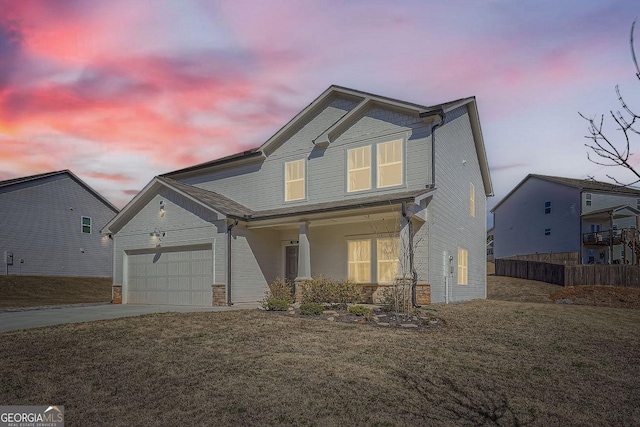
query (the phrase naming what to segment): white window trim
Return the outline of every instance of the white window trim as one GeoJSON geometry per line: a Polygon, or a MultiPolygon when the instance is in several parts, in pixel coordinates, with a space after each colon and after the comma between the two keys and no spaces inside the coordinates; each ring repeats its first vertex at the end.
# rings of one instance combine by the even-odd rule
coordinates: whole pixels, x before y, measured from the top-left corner
{"type": "Polygon", "coordinates": [[[351,280],[353,280],[357,283],[372,283],[371,280],[373,276],[374,271],[373,270],[374,258],[374,254],[372,248],[374,239],[370,238],[354,238],[347,240],[347,277],[351,280]],[[369,243],[369,261],[351,261],[349,258],[349,243],[354,242],[362,242],[367,240],[369,243]],[[349,267],[353,264],[366,264],[367,262],[369,265],[369,281],[359,281],[354,278],[350,277],[349,272],[350,268],[349,267]]]}
{"type": "Polygon", "coordinates": [[[400,262],[399,257],[400,247],[399,249],[400,241],[400,236],[393,236],[391,237],[385,237],[375,238],[375,255],[376,257],[375,262],[376,268],[375,277],[378,284],[390,284],[394,283],[395,279],[390,281],[380,281],[380,262],[393,262],[397,263],[399,269],[400,262]],[[395,259],[381,259],[378,255],[378,242],[382,240],[397,240],[397,249],[398,253],[395,259]]]}
{"type": "Polygon", "coordinates": [[[304,158],[302,159],[294,160],[284,163],[284,198],[285,202],[304,200],[306,200],[306,162],[304,158]],[[299,182],[301,181],[303,182],[303,197],[294,199],[288,199],[287,196],[288,192],[287,191],[287,183],[299,182]],[[292,163],[296,163],[301,161],[303,164],[302,171],[303,177],[291,180],[287,180],[287,165],[292,163]]]}
{"type": "Polygon", "coordinates": [[[403,139],[395,139],[395,140],[380,142],[376,144],[376,188],[386,188],[399,187],[404,185],[404,146],[403,139]],[[400,178],[401,180],[399,184],[381,185],[380,182],[380,166],[388,166],[400,164],[401,174],[400,178]],[[400,161],[386,163],[382,165],[380,163],[380,147],[385,144],[393,143],[398,141],[400,145],[400,161]]]}
{"type": "Polygon", "coordinates": [[[347,183],[347,192],[350,193],[360,192],[364,191],[368,191],[372,189],[372,181],[371,177],[373,161],[372,162],[373,152],[371,144],[347,149],[346,163],[347,183]],[[369,166],[365,167],[350,169],[349,166],[349,162],[350,152],[363,149],[369,147],[369,166]],[[351,172],[361,171],[364,170],[369,170],[369,187],[355,190],[351,190],[351,172]]]}
{"type": "Polygon", "coordinates": [[[92,218],[87,216],[81,216],[81,233],[84,234],[92,234],[92,218]],[[88,225],[84,224],[84,220],[85,218],[89,219],[89,223],[88,225]],[[84,232],[84,227],[89,227],[89,232],[87,233],[84,232]]]}
{"type": "Polygon", "coordinates": [[[458,247],[458,259],[457,261],[458,265],[457,276],[457,281],[459,285],[468,285],[468,252],[466,249],[458,247]],[[461,262],[464,261],[464,263],[461,262]]]}

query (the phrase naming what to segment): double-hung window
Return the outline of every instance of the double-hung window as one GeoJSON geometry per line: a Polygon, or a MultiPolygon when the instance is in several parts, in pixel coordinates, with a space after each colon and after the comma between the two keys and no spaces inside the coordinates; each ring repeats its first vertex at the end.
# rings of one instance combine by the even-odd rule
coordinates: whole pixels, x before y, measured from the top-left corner
{"type": "Polygon", "coordinates": [[[82,233],[91,234],[91,218],[89,217],[82,216],[81,219],[81,229],[82,233]]]}
{"type": "Polygon", "coordinates": [[[351,192],[366,190],[371,189],[371,146],[366,146],[348,150],[348,191],[351,192]]]}
{"type": "Polygon", "coordinates": [[[468,254],[467,250],[458,247],[458,284],[464,285],[468,285],[468,254]]]}
{"type": "Polygon", "coordinates": [[[348,241],[348,277],[358,283],[369,283],[371,280],[371,239],[364,239],[360,240],[352,240],[348,241]]]}
{"type": "Polygon", "coordinates": [[[377,241],[377,277],[378,283],[394,282],[398,274],[399,266],[399,238],[379,238],[377,241]]]}
{"type": "Polygon", "coordinates": [[[380,188],[402,185],[402,139],[393,141],[377,144],[377,187],[380,188]]]}
{"type": "Polygon", "coordinates": [[[588,207],[592,206],[592,194],[590,193],[586,193],[585,196],[585,205],[588,207]]]}
{"type": "Polygon", "coordinates": [[[550,214],[551,212],[551,201],[546,201],[544,206],[545,206],[544,214],[550,214]]]}
{"type": "Polygon", "coordinates": [[[305,198],[305,159],[288,162],[285,163],[285,201],[301,200],[305,198]]]}

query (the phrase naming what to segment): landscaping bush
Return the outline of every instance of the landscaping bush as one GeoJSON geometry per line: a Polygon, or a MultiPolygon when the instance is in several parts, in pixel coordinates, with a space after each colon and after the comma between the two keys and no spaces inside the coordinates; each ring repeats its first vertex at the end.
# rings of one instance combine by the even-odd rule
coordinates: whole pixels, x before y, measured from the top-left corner
{"type": "Polygon", "coordinates": [[[337,305],[341,308],[346,308],[346,305],[356,303],[362,300],[362,295],[360,290],[355,282],[348,280],[337,282],[321,275],[304,282],[302,286],[302,303],[332,304],[337,305]]]}
{"type": "Polygon", "coordinates": [[[290,305],[290,302],[286,300],[278,299],[274,298],[270,298],[266,300],[264,305],[267,310],[276,311],[287,311],[290,305]]]}
{"type": "Polygon", "coordinates": [[[268,285],[262,305],[268,310],[273,310],[278,311],[287,310],[288,306],[294,302],[293,290],[291,285],[286,280],[279,278],[277,278],[268,285]],[[272,307],[282,307],[286,302],[287,306],[285,309],[271,308],[272,307]]]}
{"type": "Polygon", "coordinates": [[[300,307],[300,314],[305,315],[320,315],[324,311],[324,307],[320,304],[316,303],[303,303],[300,307]]]}
{"type": "Polygon", "coordinates": [[[348,308],[348,311],[353,314],[364,317],[364,319],[368,321],[373,319],[373,314],[371,310],[371,309],[362,305],[355,305],[348,308]]]}

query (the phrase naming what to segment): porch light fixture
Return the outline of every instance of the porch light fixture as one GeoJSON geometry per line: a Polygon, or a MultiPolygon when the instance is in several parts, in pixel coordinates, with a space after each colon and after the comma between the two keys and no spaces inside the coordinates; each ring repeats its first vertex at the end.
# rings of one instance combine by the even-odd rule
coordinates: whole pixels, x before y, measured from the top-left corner
{"type": "Polygon", "coordinates": [[[160,203],[160,216],[163,217],[165,213],[165,206],[164,201],[161,200],[160,203]]]}
{"type": "Polygon", "coordinates": [[[163,237],[167,234],[165,233],[167,232],[161,231],[157,228],[155,228],[150,234],[151,237],[163,237]]]}

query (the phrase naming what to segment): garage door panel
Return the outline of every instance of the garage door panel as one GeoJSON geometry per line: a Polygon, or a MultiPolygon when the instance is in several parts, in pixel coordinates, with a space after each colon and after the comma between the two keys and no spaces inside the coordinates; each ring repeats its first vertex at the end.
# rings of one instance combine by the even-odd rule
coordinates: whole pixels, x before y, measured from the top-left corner
{"type": "Polygon", "coordinates": [[[148,304],[195,305],[211,306],[211,285],[213,281],[213,267],[212,250],[200,248],[148,253],[128,254],[127,259],[129,268],[127,301],[131,303],[148,304]]]}

